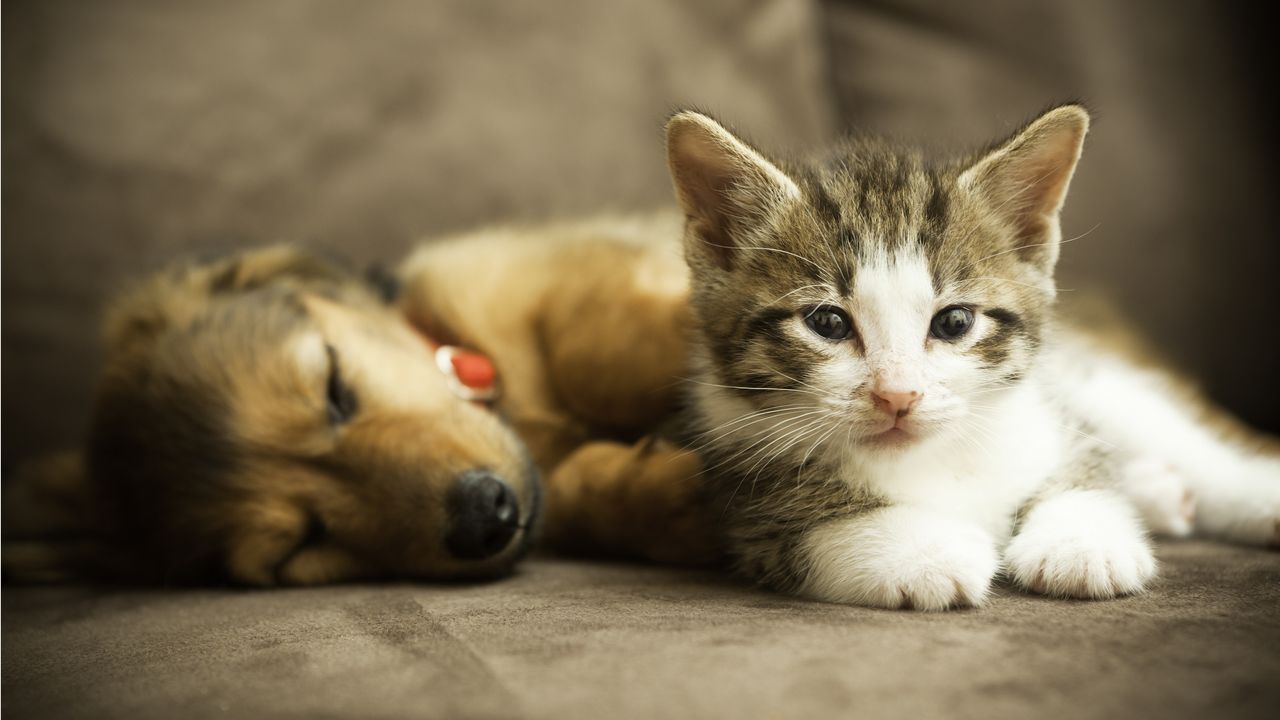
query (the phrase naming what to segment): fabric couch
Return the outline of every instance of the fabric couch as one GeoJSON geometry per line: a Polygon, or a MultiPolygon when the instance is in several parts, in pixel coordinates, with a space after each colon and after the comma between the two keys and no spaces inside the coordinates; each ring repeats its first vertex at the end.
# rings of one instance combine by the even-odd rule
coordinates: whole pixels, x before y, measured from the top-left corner
{"type": "MultiPolygon", "coordinates": [[[[3,457],[6,473],[23,460],[81,442],[97,355],[97,310],[116,287],[177,257],[287,239],[362,262],[393,261],[425,238],[482,224],[665,206],[672,200],[661,151],[661,123],[673,108],[694,104],[736,124],[766,148],[811,150],[852,126],[971,144],[988,142],[1053,101],[1082,97],[1099,115],[1066,214],[1062,287],[1108,293],[1180,364],[1202,377],[1211,393],[1260,427],[1279,430],[1274,270],[1280,263],[1271,214],[1276,149],[1264,109],[1259,20],[1213,3],[934,3],[918,0],[849,3],[760,0],[503,3],[490,0],[218,2],[15,0],[3,5],[3,457]]],[[[1188,542],[1161,546],[1164,574],[1149,595],[1103,603],[1061,602],[1000,591],[986,609],[938,615],[882,612],[796,601],[737,583],[719,573],[536,557],[510,579],[474,585],[403,584],[267,591],[7,586],[3,588],[3,711],[7,717],[498,717],[1268,717],[1280,703],[1280,554],[1188,542]]]]}

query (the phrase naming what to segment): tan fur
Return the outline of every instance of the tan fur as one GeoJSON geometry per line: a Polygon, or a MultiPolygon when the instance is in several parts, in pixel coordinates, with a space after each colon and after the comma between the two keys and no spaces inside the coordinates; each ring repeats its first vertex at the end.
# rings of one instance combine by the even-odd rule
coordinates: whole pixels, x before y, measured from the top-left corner
{"type": "MultiPolygon", "coordinates": [[[[395,308],[380,303],[352,276],[289,248],[269,248],[159,274],[120,297],[105,322],[107,359],[100,386],[87,474],[75,454],[51,464],[30,483],[47,497],[91,499],[66,513],[61,525],[84,532],[89,518],[106,520],[106,536],[129,557],[127,574],[148,580],[197,581],[221,578],[254,585],[307,584],[380,577],[447,577],[498,573],[519,558],[518,542],[491,560],[462,562],[442,548],[447,486],[458,473],[473,467],[491,468],[514,485],[524,508],[534,504],[528,455],[546,479],[546,541],[559,549],[697,562],[715,555],[709,527],[692,495],[697,458],[653,437],[674,413],[684,361],[686,271],[676,248],[678,218],[656,217],[639,221],[494,231],[427,245],[407,259],[399,273],[405,288],[395,308]],[[500,373],[502,396],[493,410],[456,398],[415,326],[439,341],[479,350],[491,356],[500,373]],[[328,348],[336,352],[343,381],[358,397],[359,412],[338,430],[325,419],[325,387],[331,368],[328,348]]],[[[107,562],[105,553],[69,559],[37,544],[14,556],[6,545],[6,572],[27,579],[53,579],[41,570],[74,560],[78,571],[107,562]]],[[[41,519],[35,529],[48,531],[59,524],[41,519]]],[[[114,561],[105,574],[121,575],[114,561]]]]}
{"type": "Polygon", "coordinates": [[[500,368],[504,384],[500,410],[509,417],[547,478],[547,544],[562,550],[611,553],[693,563],[715,555],[710,524],[696,498],[697,459],[691,453],[654,440],[651,435],[674,414],[685,374],[688,322],[687,271],[678,251],[679,218],[667,214],[520,230],[491,230],[424,247],[405,261],[400,274],[406,285],[401,304],[407,316],[436,336],[487,352],[500,368]]]}

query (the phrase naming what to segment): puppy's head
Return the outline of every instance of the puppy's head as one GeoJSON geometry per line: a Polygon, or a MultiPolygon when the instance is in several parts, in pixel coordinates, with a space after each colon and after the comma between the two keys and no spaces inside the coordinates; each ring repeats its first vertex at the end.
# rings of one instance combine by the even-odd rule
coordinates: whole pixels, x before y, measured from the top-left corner
{"type": "Polygon", "coordinates": [[[122,537],[170,582],[221,577],[252,584],[325,582],[363,577],[448,577],[493,575],[510,567],[527,549],[540,504],[537,478],[520,442],[493,412],[455,396],[423,338],[361,281],[335,267],[286,248],[272,248],[160,275],[122,298],[107,317],[107,359],[94,414],[89,465],[93,483],[122,537]]]}

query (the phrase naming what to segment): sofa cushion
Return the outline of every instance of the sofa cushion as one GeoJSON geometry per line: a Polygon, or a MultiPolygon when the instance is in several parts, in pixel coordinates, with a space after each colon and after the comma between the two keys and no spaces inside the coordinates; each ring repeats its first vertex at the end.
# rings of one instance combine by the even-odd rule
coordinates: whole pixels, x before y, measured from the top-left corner
{"type": "Polygon", "coordinates": [[[672,108],[694,103],[746,122],[763,137],[813,142],[826,136],[831,120],[816,16],[810,3],[747,0],[511,3],[488,0],[358,3],[335,0],[233,1],[195,4],[129,0],[107,3],[43,1],[4,4],[3,407],[5,460],[76,443],[84,423],[96,357],[97,308],[120,282],[179,257],[286,239],[363,261],[393,262],[422,237],[481,224],[670,205],[672,197],[662,149],[662,125],[672,108]]]}

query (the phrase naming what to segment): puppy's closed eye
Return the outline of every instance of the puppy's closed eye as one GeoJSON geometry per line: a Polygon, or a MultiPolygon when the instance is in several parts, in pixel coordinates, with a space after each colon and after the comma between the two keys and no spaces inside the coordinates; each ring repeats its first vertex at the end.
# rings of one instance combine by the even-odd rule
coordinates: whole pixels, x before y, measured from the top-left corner
{"type": "Polygon", "coordinates": [[[330,367],[326,385],[326,409],[329,422],[333,425],[340,425],[349,421],[358,412],[358,402],[354,391],[343,379],[338,355],[336,349],[331,345],[325,345],[330,361],[330,367]]]}

